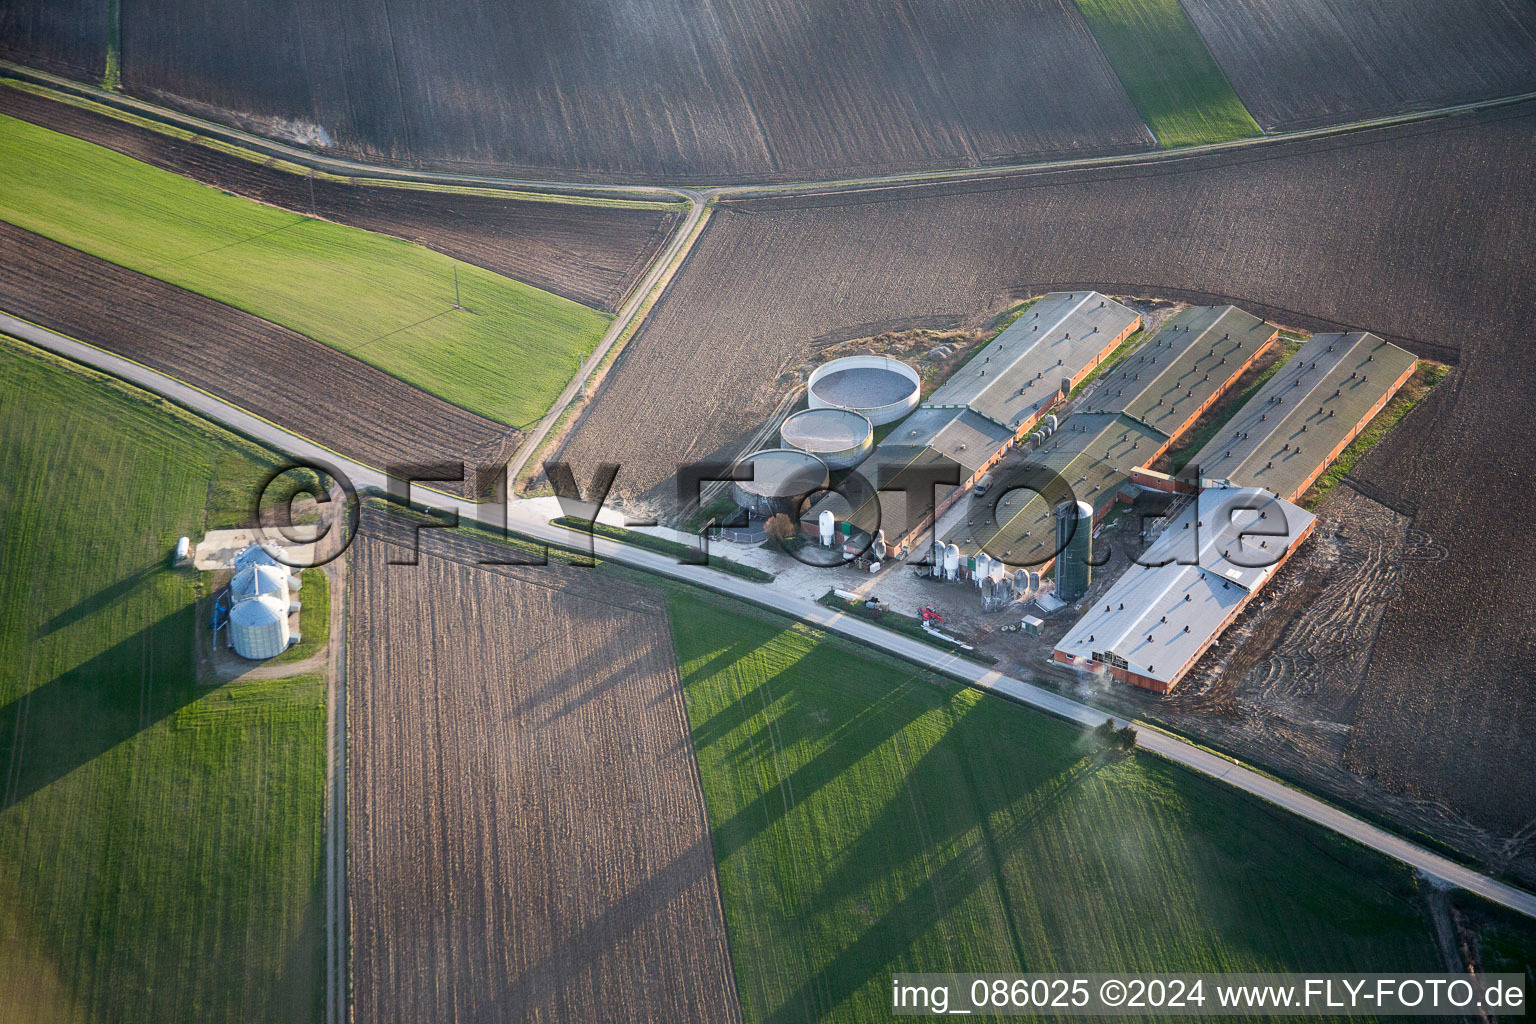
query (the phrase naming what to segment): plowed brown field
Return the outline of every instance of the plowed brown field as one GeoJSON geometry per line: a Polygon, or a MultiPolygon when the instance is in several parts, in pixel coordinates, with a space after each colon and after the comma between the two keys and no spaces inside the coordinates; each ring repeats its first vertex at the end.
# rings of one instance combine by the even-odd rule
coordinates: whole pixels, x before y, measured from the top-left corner
{"type": "Polygon", "coordinates": [[[1529,341],[1536,247],[1536,109],[1529,105],[1407,127],[1108,170],[724,204],[563,450],[579,477],[604,460],[622,464],[616,489],[637,500],[670,505],[676,463],[737,450],[794,380],[778,378],[831,338],[884,321],[975,322],[1018,296],[1055,287],[1098,287],[1110,292],[1229,302],[1297,327],[1371,329],[1418,353],[1458,363],[1457,369],[1354,473],[1385,492],[1409,498],[1421,508],[1416,524],[1450,552],[1446,561],[1405,571],[1402,596],[1388,605],[1368,673],[1361,722],[1347,754],[1348,763],[1401,793],[1442,801],[1507,836],[1536,819],[1536,653],[1528,623],[1536,620],[1536,558],[1528,543],[1529,482],[1536,470],[1536,364],[1529,341]]]}
{"type": "Polygon", "coordinates": [[[703,182],[813,178],[943,166],[972,166],[1028,156],[1148,149],[1155,144],[1072,0],[977,0],[939,4],[909,0],[648,0],[644,3],[567,2],[526,5],[485,0],[362,2],[341,6],[314,0],[258,7],[229,0],[172,0],[123,6],[123,82],[129,92],[279,137],[313,142],[366,159],[457,168],[488,167],[546,175],[703,182]]]}
{"type": "Polygon", "coordinates": [[[106,5],[87,0],[0,0],[0,56],[82,80],[98,81],[103,74],[107,50],[108,21],[106,5]]]}
{"type": "Polygon", "coordinates": [[[1536,91],[1536,6],[1525,0],[1414,0],[1398,3],[1360,3],[1353,0],[1182,0],[1183,6],[1248,110],[1264,128],[1287,130],[1536,91]]]}
{"type": "Polygon", "coordinates": [[[522,438],[519,431],[464,411],[319,342],[194,293],[136,273],[0,221],[0,309],[169,374],[336,451],[377,467],[436,461],[505,462],[522,438]]]}
{"type": "Polygon", "coordinates": [[[348,840],[354,1011],[359,1021],[739,1021],[709,834],[663,600],[643,589],[568,567],[492,568],[475,565],[483,546],[424,530],[419,565],[389,564],[407,556],[399,522],[371,513],[350,553],[348,840]]]}
{"type": "Polygon", "coordinates": [[[596,308],[614,312],[683,214],[666,210],[536,201],[357,184],[321,178],[311,182],[308,178],[21,90],[0,87],[0,112],[116,150],[130,157],[264,203],[409,240],[596,308]]]}

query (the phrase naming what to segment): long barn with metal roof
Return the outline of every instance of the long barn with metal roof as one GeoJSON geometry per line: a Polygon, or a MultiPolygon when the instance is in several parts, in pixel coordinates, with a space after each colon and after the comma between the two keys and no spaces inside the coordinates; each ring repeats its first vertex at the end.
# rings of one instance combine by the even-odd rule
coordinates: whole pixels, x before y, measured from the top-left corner
{"type": "Polygon", "coordinates": [[[1084,411],[1125,413],[1174,440],[1181,436],[1277,341],[1278,328],[1232,305],[1189,307],[1170,319],[1152,338],[1107,373],[1080,404],[1084,411]]]}
{"type": "Polygon", "coordinates": [[[1123,414],[1079,413],[1072,415],[1037,450],[1023,450],[998,473],[985,504],[974,498],[967,518],[950,527],[944,539],[968,555],[982,551],[1013,566],[1044,569],[1055,556],[1054,508],[1070,498],[1090,503],[1099,517],[1115,500],[1135,468],[1166,443],[1166,436],[1123,414]]]}
{"type": "Polygon", "coordinates": [[[1103,669],[1116,679],[1164,694],[1173,689],[1312,531],[1316,521],[1312,514],[1259,488],[1210,487],[1197,497],[1102,596],[1098,597],[1055,648],[1052,657],[1059,663],[1087,669],[1103,669]]]}
{"type": "Polygon", "coordinates": [[[1196,422],[1276,342],[1278,329],[1232,305],[1190,307],[1177,313],[1150,338],[1087,389],[1058,431],[1035,450],[1020,450],[999,472],[998,495],[1034,481],[1055,479],[1057,485],[1031,498],[1017,497],[1021,506],[974,509],[966,522],[954,525],[944,539],[968,555],[984,549],[992,557],[1027,566],[1048,565],[1055,552],[1050,520],[1055,506],[1068,498],[1090,502],[1100,519],[1119,495],[1128,491],[1133,471],[1154,460],[1196,422]]]}
{"type": "Polygon", "coordinates": [[[1141,325],[1139,314],[1099,292],[1049,292],[964,364],[922,404],[931,408],[969,409],[1018,435],[1028,429],[1141,325]]]}
{"type": "Polygon", "coordinates": [[[1287,500],[1296,500],[1413,374],[1417,357],[1369,332],[1317,335],[1305,344],[1190,462],[1206,479],[1226,481],[1236,486],[1261,487],[1287,500]]]}

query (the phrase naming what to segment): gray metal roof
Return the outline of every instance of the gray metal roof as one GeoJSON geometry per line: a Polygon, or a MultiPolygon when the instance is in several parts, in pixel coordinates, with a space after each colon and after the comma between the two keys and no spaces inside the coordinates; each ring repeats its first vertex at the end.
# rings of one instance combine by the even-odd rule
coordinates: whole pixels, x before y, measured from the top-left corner
{"type": "Polygon", "coordinates": [[[1097,512],[1113,501],[1133,470],[1166,440],[1163,435],[1124,415],[1080,413],[1068,417],[1040,449],[1019,448],[997,469],[993,486],[980,509],[973,503],[970,519],[957,522],[944,538],[968,555],[980,550],[1017,565],[1039,565],[1055,556],[1054,507],[1069,497],[1089,502],[1097,512]]]}
{"type": "Polygon", "coordinates": [[[920,408],[900,424],[885,440],[880,447],[882,452],[890,453],[900,448],[930,448],[950,458],[972,473],[989,461],[1013,436],[1008,430],[966,409],[920,408]]]}
{"type": "Polygon", "coordinates": [[[1318,334],[1305,344],[1190,462],[1208,479],[1224,479],[1235,485],[1261,487],[1286,498],[1294,498],[1304,482],[1317,470],[1326,456],[1355,430],[1369,409],[1416,363],[1416,357],[1371,333],[1318,334]]]}
{"type": "Polygon", "coordinates": [[[1171,318],[1156,334],[1100,379],[1092,393],[1079,403],[1083,410],[1101,412],[1123,412],[1170,436],[1199,408],[1240,376],[1245,363],[1277,337],[1277,328],[1233,305],[1189,307],[1171,318]]]}
{"type": "Polygon", "coordinates": [[[1109,341],[1139,321],[1138,314],[1101,293],[1091,292],[1050,292],[976,354],[922,404],[935,407],[966,407],[1011,430],[1043,410],[1059,392],[1063,378],[1075,378],[1091,365],[1109,341]]]}
{"type": "Polygon", "coordinates": [[[1120,658],[1131,671],[1169,684],[1179,679],[1200,649],[1218,633],[1244,599],[1270,579],[1281,557],[1305,536],[1315,519],[1311,514],[1260,489],[1215,487],[1205,490],[1125,572],[1104,595],[1095,600],[1055,648],[1064,655],[1104,662],[1106,651],[1120,658]]]}

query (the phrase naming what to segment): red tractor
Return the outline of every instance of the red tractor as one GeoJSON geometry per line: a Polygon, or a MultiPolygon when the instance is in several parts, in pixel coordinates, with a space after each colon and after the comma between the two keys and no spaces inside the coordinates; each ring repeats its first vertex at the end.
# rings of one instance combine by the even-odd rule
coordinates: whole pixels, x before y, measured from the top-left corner
{"type": "Polygon", "coordinates": [[[943,617],[938,614],[931,606],[925,606],[919,609],[920,616],[923,623],[934,626],[941,625],[944,621],[943,617]]]}

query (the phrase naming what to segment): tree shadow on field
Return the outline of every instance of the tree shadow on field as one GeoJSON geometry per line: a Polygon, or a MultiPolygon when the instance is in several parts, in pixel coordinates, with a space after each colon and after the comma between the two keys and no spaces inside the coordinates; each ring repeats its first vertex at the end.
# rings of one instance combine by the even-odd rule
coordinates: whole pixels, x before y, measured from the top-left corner
{"type": "Polygon", "coordinates": [[[52,617],[40,626],[35,637],[39,639],[84,619],[121,599],[158,572],[168,571],[164,560],[156,560],[105,586],[68,609],[52,617]]]}
{"type": "MultiPolygon", "coordinates": [[[[607,628],[600,644],[583,650],[579,657],[528,693],[519,693],[511,715],[521,718],[543,709],[545,714],[542,724],[548,724],[578,711],[592,702],[606,696],[630,681],[632,670],[646,659],[643,653],[637,654],[634,636],[627,627],[636,626],[634,619],[621,613],[613,613],[616,621],[607,628]]],[[[584,627],[595,631],[602,628],[600,624],[586,622],[584,627]]]]}
{"type": "Polygon", "coordinates": [[[195,606],[187,605],[0,708],[0,811],[21,802],[211,691],[194,686],[192,649],[195,606]]]}
{"type": "MultiPolygon", "coordinates": [[[[777,696],[779,709],[727,756],[751,759],[760,773],[773,781],[765,786],[761,794],[717,827],[716,844],[718,856],[724,860],[765,831],[774,828],[797,806],[858,764],[931,709],[902,688],[897,688],[827,729],[828,742],[820,751],[788,772],[781,774],[779,748],[786,741],[780,724],[812,714],[803,708],[801,695],[794,690],[777,696]],[[782,707],[787,698],[792,705],[782,707]]],[[[754,708],[755,692],[745,695],[748,712],[764,713],[760,705],[754,708]]]]}
{"type": "MultiPolygon", "coordinates": [[[[700,1014],[698,999],[733,995],[722,935],[677,934],[688,901],[696,901],[703,925],[713,916],[703,911],[716,890],[714,861],[707,838],[701,835],[671,860],[622,893],[603,900],[600,909],[576,929],[562,929],[554,919],[550,948],[514,973],[501,977],[488,993],[483,964],[473,957],[455,960],[462,975],[448,980],[448,989],[471,1003],[470,1020],[526,1020],[546,1017],[598,1020],[613,1019],[620,1008],[649,1009],[657,1020],[676,1019],[690,1008],[700,1014]],[[694,950],[720,950],[720,957],[694,956],[694,950]],[[616,987],[610,1003],[604,1006],[606,987],[616,987]],[[631,937],[645,939],[636,946],[631,937]]],[[[520,913],[537,912],[538,900],[522,901],[520,913]]]]}

